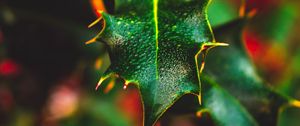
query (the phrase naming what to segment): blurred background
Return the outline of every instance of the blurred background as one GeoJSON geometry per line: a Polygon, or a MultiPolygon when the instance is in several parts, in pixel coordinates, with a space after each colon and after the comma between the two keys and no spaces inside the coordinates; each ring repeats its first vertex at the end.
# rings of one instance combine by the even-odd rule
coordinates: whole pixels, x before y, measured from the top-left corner
{"type": "MultiPolygon", "coordinates": [[[[101,24],[89,29],[88,25],[99,17],[97,10],[104,10],[113,14],[114,1],[108,0],[52,0],[48,1],[34,0],[0,0],[0,126],[127,126],[140,126],[142,121],[142,108],[138,92],[133,86],[123,90],[119,80],[112,78],[96,91],[95,87],[101,75],[109,65],[109,57],[103,44],[97,43],[86,45],[85,42],[94,37],[101,29],[101,24]]],[[[300,100],[300,15],[299,0],[246,0],[246,10],[256,14],[249,21],[243,33],[246,48],[259,72],[271,85],[283,93],[300,100]]],[[[208,10],[209,19],[213,28],[223,25],[238,18],[241,5],[241,0],[213,0],[208,10]]],[[[209,120],[198,120],[186,116],[169,120],[167,125],[174,126],[194,126],[202,124],[213,125],[209,120]]],[[[291,117],[290,115],[300,115],[300,111],[291,109],[282,114],[280,125],[284,126],[291,117]]],[[[295,118],[291,124],[300,124],[295,118]]],[[[156,125],[163,125],[163,120],[156,125]]]]}

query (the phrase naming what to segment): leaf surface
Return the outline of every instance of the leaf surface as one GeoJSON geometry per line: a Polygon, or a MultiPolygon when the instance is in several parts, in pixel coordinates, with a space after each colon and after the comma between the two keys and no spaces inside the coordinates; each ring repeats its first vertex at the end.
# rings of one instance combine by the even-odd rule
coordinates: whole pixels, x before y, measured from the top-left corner
{"type": "Polygon", "coordinates": [[[107,78],[113,74],[125,79],[125,89],[128,84],[132,83],[136,84],[140,91],[144,107],[144,125],[149,126],[153,125],[160,116],[177,100],[182,96],[186,94],[194,94],[199,96],[201,90],[200,81],[200,73],[204,65],[198,65],[198,55],[204,56],[207,49],[221,44],[215,42],[211,29],[207,20],[206,11],[206,7],[209,1],[207,0],[143,0],[115,0],[115,14],[111,15],[106,13],[101,13],[105,22],[105,29],[97,36],[97,40],[104,42],[107,46],[110,54],[111,66],[100,80],[99,85],[107,78]]]}
{"type": "Polygon", "coordinates": [[[239,103],[239,101],[228,92],[221,87],[215,82],[205,75],[203,78],[202,76],[203,84],[203,105],[201,109],[198,114],[200,114],[204,112],[208,112],[211,116],[216,126],[257,126],[258,124],[245,108],[239,103]]]}

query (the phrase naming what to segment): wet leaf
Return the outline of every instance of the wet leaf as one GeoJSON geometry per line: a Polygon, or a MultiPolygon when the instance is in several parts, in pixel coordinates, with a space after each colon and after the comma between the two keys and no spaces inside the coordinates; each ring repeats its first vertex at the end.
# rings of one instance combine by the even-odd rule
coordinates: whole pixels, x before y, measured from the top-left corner
{"type": "Polygon", "coordinates": [[[225,45],[220,43],[215,43],[206,15],[206,7],[209,1],[207,0],[192,0],[188,1],[182,0],[146,0],[142,1],[138,0],[115,0],[115,14],[111,15],[103,12],[102,15],[105,23],[105,27],[101,33],[94,39],[103,42],[107,45],[110,54],[111,66],[100,80],[99,85],[107,78],[114,75],[123,78],[125,82],[124,88],[131,83],[136,84],[140,91],[144,108],[144,125],[149,126],[153,125],[160,116],[177,100],[182,96],[186,94],[193,94],[199,96],[201,90],[200,81],[200,73],[203,68],[203,64],[198,66],[198,55],[204,56],[209,48],[220,45],[225,45]]]}

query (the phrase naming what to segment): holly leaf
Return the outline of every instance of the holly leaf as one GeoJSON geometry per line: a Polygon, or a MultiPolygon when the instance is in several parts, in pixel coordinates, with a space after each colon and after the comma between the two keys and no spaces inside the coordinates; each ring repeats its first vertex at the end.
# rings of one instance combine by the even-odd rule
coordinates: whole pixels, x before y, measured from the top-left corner
{"type": "Polygon", "coordinates": [[[200,93],[201,89],[200,82],[200,73],[203,68],[203,64],[198,66],[198,55],[204,57],[207,50],[215,46],[227,44],[216,43],[207,19],[206,10],[209,0],[166,0],[162,1],[156,0],[115,0],[115,14],[112,15],[102,12],[105,26],[102,32],[93,40],[97,40],[103,42],[107,45],[110,55],[111,65],[100,80],[98,85],[100,85],[104,80],[113,75],[123,78],[125,82],[125,89],[128,84],[134,83],[139,88],[143,104],[144,112],[144,125],[149,126],[153,125],[162,114],[177,100],[182,96],[186,94],[192,94],[197,95],[201,100],[200,93]]]}
{"type": "Polygon", "coordinates": [[[211,79],[207,76],[202,76],[203,94],[203,105],[200,110],[200,111],[196,114],[200,116],[204,113],[209,113],[214,121],[215,125],[218,126],[256,126],[258,125],[254,118],[250,115],[248,111],[240,104],[238,100],[234,97],[217,83],[213,80],[211,79]]]}
{"type": "MultiPolygon", "coordinates": [[[[215,29],[216,37],[218,40],[227,42],[231,45],[227,48],[221,48],[213,50],[209,53],[206,59],[206,68],[203,73],[206,76],[212,81],[228,92],[247,109],[260,125],[276,125],[276,121],[279,113],[284,107],[289,106],[299,106],[300,102],[293,99],[284,95],[279,93],[269,86],[259,77],[246,52],[241,38],[242,29],[247,19],[239,19],[215,29]]],[[[218,100],[213,97],[205,100],[218,100]]],[[[215,115],[216,115],[218,111],[213,111],[215,115]]],[[[224,117],[222,121],[229,119],[224,117]]],[[[225,110],[228,108],[226,107],[220,109],[225,110]]],[[[209,107],[212,109],[217,109],[213,108],[209,107]]]]}

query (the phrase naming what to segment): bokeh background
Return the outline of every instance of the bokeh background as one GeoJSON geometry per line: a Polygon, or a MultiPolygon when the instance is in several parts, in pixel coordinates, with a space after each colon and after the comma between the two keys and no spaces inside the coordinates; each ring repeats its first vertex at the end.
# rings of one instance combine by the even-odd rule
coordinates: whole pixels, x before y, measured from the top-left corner
{"type": "MultiPolygon", "coordinates": [[[[101,75],[109,65],[109,57],[105,47],[102,43],[85,44],[85,42],[94,37],[101,29],[101,23],[92,28],[86,27],[100,16],[96,10],[104,9],[102,5],[106,6],[105,11],[113,13],[113,0],[51,0],[47,1],[35,0],[0,0],[0,126],[120,126],[140,126],[142,121],[142,109],[139,94],[133,86],[124,90],[118,79],[112,78],[96,91],[95,87],[101,75]]],[[[272,86],[283,93],[300,100],[300,14],[300,0],[246,0],[246,10],[254,15],[248,22],[243,33],[243,38],[248,52],[261,76],[272,86]]],[[[213,0],[208,10],[209,19],[213,28],[223,25],[238,18],[242,4],[241,0],[213,0]]],[[[213,125],[212,121],[191,118],[187,115],[173,119],[163,117],[158,125],[182,126],[213,125]],[[165,125],[164,120],[168,121],[165,125]]],[[[286,110],[281,116],[278,126],[300,126],[300,110],[291,108],[286,110]]]]}

